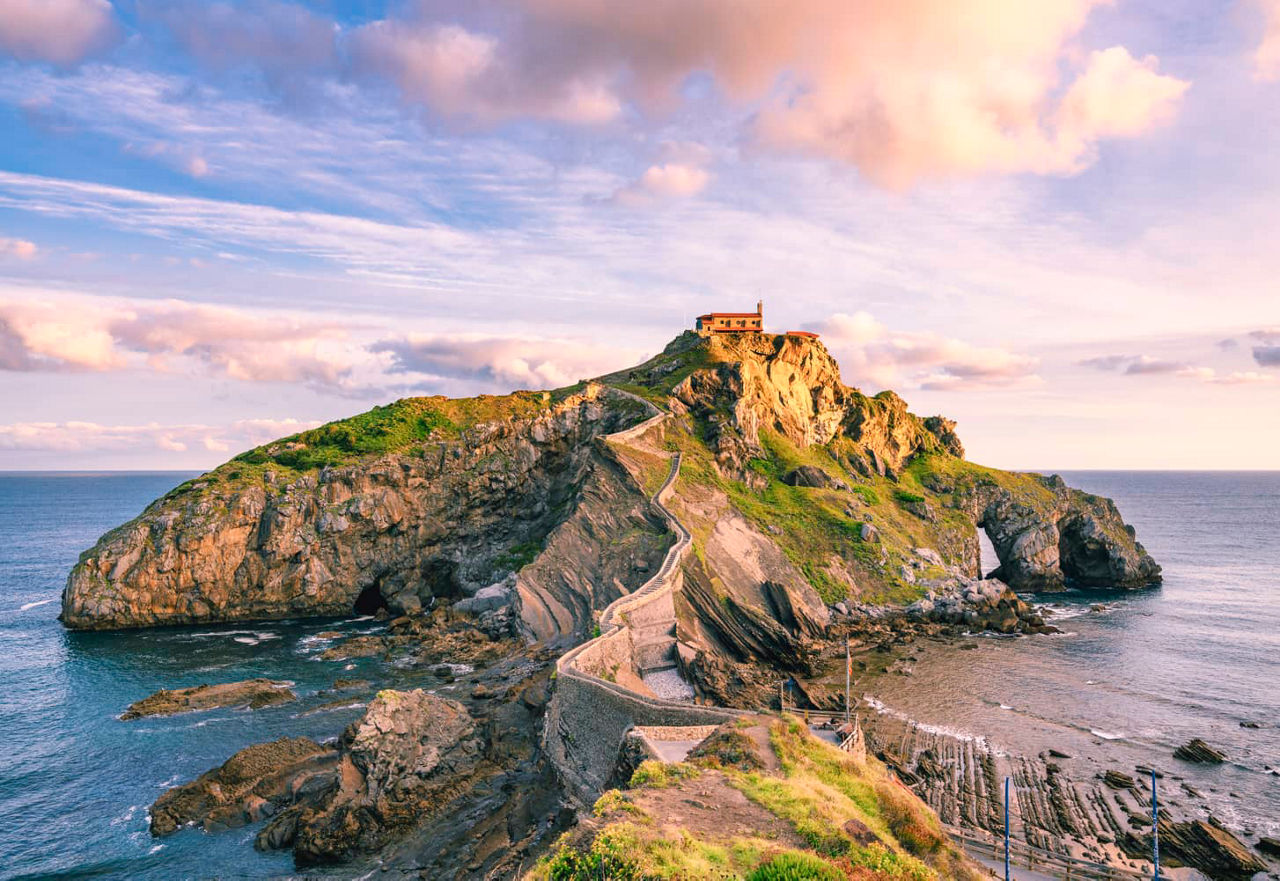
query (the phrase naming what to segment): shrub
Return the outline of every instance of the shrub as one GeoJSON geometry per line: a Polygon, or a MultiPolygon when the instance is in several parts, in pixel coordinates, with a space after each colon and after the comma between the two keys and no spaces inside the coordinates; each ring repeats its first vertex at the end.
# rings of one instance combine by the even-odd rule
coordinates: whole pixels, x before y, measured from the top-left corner
{"type": "Polygon", "coordinates": [[[830,863],[817,856],[798,851],[788,851],[773,856],[755,868],[747,877],[747,881],[845,881],[845,874],[830,863]]]}
{"type": "Polygon", "coordinates": [[[886,780],[876,785],[876,793],[882,818],[901,845],[911,853],[920,856],[933,855],[942,849],[948,841],[930,820],[922,806],[913,797],[894,782],[886,780]]]}
{"type": "Polygon", "coordinates": [[[665,763],[654,760],[646,760],[640,764],[633,773],[629,782],[630,788],[664,788],[682,780],[697,777],[699,773],[698,768],[682,763],[665,763]]]}
{"type": "Polygon", "coordinates": [[[925,501],[924,496],[901,489],[894,490],[894,499],[904,503],[916,503],[925,501]]]}

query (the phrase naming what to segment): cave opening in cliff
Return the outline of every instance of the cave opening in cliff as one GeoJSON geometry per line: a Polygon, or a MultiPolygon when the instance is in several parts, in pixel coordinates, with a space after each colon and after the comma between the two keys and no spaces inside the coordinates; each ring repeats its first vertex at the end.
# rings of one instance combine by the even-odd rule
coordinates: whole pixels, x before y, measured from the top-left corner
{"type": "Polygon", "coordinates": [[[379,610],[389,608],[387,603],[381,592],[379,579],[363,589],[355,601],[353,610],[356,615],[375,615],[379,610]]]}

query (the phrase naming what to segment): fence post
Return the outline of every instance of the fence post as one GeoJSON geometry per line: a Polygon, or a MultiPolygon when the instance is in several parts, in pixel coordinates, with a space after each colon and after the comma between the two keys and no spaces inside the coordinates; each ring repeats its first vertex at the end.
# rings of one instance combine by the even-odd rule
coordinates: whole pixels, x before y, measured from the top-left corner
{"type": "Polygon", "coordinates": [[[1010,778],[1006,777],[1005,781],[1004,816],[1004,857],[1005,881],[1011,881],[1010,868],[1010,811],[1009,802],[1010,778]]]}
{"type": "Polygon", "coordinates": [[[1155,881],[1159,881],[1160,877],[1159,848],[1158,817],[1158,808],[1156,778],[1156,773],[1153,768],[1151,775],[1152,809],[1153,835],[1153,848],[1154,876],[1155,881]]]}

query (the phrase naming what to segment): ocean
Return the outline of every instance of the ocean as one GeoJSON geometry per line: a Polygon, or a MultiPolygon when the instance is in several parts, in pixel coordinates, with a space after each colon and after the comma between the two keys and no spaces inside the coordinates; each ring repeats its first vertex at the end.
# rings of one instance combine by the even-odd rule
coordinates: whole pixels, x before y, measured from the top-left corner
{"type": "MultiPolygon", "coordinates": [[[[58,601],[68,570],[101,533],[139,513],[147,503],[192,475],[178,473],[0,474],[0,733],[0,878],[256,878],[286,875],[293,869],[288,854],[259,854],[252,847],[255,826],[211,835],[190,828],[159,840],[148,833],[147,808],[165,788],[194,778],[244,746],[289,733],[331,739],[361,712],[358,707],[312,713],[336,677],[371,677],[376,660],[322,662],[323,631],[372,632],[382,626],[371,620],[273,622],[222,627],[167,628],[123,633],[68,633],[57,623],[58,601]],[[300,701],[259,710],[222,710],[170,718],[118,721],[126,705],[159,689],[260,676],[292,681],[300,701]]],[[[1034,753],[1052,746],[1095,758],[1101,768],[1147,764],[1173,771],[1172,748],[1197,736],[1227,753],[1230,762],[1218,769],[1176,768],[1207,795],[1216,816],[1238,829],[1280,835],[1280,780],[1266,771],[1280,762],[1280,473],[1081,472],[1062,475],[1074,486],[1113,497],[1165,572],[1163,587],[1134,593],[1072,592],[1034,598],[1052,605],[1060,636],[981,640],[978,651],[924,653],[912,676],[876,682],[875,695],[887,708],[1013,752],[1034,753]]]]}

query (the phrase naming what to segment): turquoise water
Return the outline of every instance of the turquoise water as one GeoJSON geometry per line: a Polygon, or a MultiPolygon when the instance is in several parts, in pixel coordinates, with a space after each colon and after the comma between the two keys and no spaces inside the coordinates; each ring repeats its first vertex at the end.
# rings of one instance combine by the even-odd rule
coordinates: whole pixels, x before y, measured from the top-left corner
{"type": "MultiPolygon", "coordinates": [[[[288,622],[98,634],[67,633],[56,622],[60,592],[75,558],[102,534],[190,475],[156,474],[0,475],[0,763],[0,877],[112,878],[265,877],[290,874],[290,856],[258,854],[252,847],[253,827],[212,835],[189,829],[156,841],[147,832],[146,809],[166,787],[193,778],[244,746],[288,733],[333,738],[361,711],[357,708],[307,715],[336,677],[377,677],[375,661],[318,661],[320,631],[368,632],[380,626],[372,620],[288,622]],[[292,680],[301,701],[256,711],[228,710],[124,723],[115,718],[130,703],[160,688],[237,680],[257,675],[292,680]]],[[[1084,473],[1063,475],[1075,486],[1112,496],[1166,571],[1162,589],[1121,595],[1094,593],[1041,597],[1057,606],[1063,637],[983,641],[983,648],[931,670],[923,664],[885,701],[927,721],[973,731],[1021,752],[1054,745],[1095,752],[1101,767],[1148,763],[1170,768],[1172,747],[1196,735],[1224,749],[1233,761],[1219,771],[1187,769],[1187,777],[1212,797],[1215,813],[1238,827],[1280,834],[1280,780],[1264,770],[1280,763],[1280,474],[1084,473]],[[1244,719],[1264,725],[1258,730],[1239,728],[1244,719]]]]}

